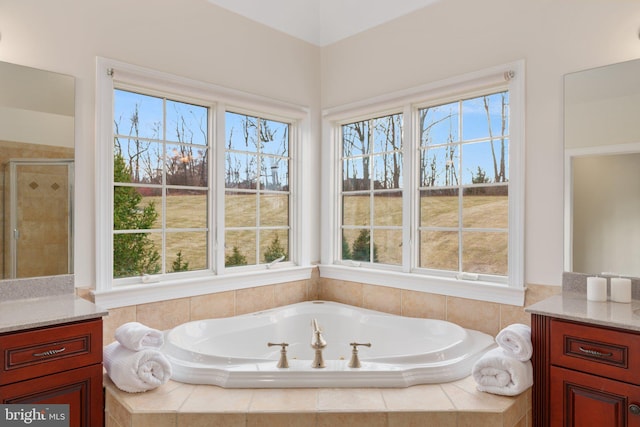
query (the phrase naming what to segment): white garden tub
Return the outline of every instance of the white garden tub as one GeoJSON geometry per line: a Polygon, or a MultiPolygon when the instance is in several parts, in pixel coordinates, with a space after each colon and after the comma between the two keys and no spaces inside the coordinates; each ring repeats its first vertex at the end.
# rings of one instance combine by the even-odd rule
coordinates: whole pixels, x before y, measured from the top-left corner
{"type": "Polygon", "coordinates": [[[172,365],[172,379],[181,382],[197,384],[212,384],[228,388],[342,387],[405,387],[416,384],[448,382],[468,376],[475,361],[496,344],[492,336],[445,321],[402,317],[332,302],[314,301],[300,303],[255,313],[226,318],[187,322],[166,332],[163,351],[172,365]],[[312,319],[317,319],[327,344],[323,352],[326,368],[312,368],[314,351],[311,347],[312,319]],[[371,343],[371,348],[359,347],[360,368],[348,368],[352,352],[351,342],[371,343]],[[277,363],[280,357],[280,346],[268,347],[267,342],[278,343],[287,341],[289,368],[278,368],[277,363]]]}

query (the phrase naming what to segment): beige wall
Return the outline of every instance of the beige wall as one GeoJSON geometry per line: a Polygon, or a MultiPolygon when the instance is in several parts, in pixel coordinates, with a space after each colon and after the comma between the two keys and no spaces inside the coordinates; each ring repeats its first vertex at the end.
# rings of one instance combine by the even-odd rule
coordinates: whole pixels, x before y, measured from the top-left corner
{"type": "Polygon", "coordinates": [[[640,19],[640,2],[626,0],[445,0],[389,23],[322,49],[322,107],[327,108],[407,88],[522,59],[526,62],[526,146],[525,283],[560,285],[563,261],[563,74],[640,57],[638,34],[640,19]]]}
{"type": "MultiPolygon", "coordinates": [[[[77,285],[92,287],[95,275],[95,91],[96,55],[189,78],[309,107],[312,113],[313,145],[304,149],[311,151],[311,158],[319,158],[319,101],[320,61],[319,48],[253,22],[215,6],[205,0],[111,0],[107,1],[85,0],[24,0],[16,1],[0,0],[0,60],[76,76],[76,158],[75,273],[77,285]]],[[[314,181],[311,185],[311,194],[318,194],[319,165],[315,162],[307,166],[314,181]]],[[[319,212],[319,199],[310,198],[311,212],[319,212]]],[[[319,241],[319,228],[311,230],[310,241],[319,241]]],[[[319,249],[312,248],[312,259],[319,259],[319,249]]]]}
{"type": "MultiPolygon", "coordinates": [[[[95,56],[102,56],[215,84],[309,106],[313,116],[311,158],[320,158],[319,107],[330,107],[520,59],[526,60],[526,282],[560,286],[563,261],[563,202],[562,77],[566,73],[638,57],[640,53],[638,34],[640,7],[636,0],[442,0],[424,9],[322,49],[300,41],[216,7],[204,0],[115,0],[99,2],[94,0],[0,0],[0,60],[73,75],[77,78],[76,90],[76,285],[92,287],[95,271],[95,105],[95,56]]],[[[319,260],[320,162],[309,164],[311,204],[311,260],[319,260]]],[[[453,298],[444,298],[453,305],[459,305],[453,298]]]]}

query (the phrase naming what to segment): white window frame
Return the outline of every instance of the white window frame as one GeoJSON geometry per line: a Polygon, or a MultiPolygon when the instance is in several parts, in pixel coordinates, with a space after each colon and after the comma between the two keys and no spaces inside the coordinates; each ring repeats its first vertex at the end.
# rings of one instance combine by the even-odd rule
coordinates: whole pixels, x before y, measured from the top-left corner
{"type": "Polygon", "coordinates": [[[293,281],[309,279],[313,268],[310,264],[310,230],[308,206],[308,168],[302,168],[310,151],[306,148],[310,140],[310,114],[308,108],[274,100],[109,59],[97,57],[96,65],[96,286],[93,292],[96,303],[106,308],[112,308],[293,281]],[[115,87],[129,89],[137,88],[148,93],[181,99],[200,100],[202,105],[210,108],[211,161],[209,171],[210,176],[209,269],[168,275],[113,280],[113,100],[115,87]],[[290,123],[290,234],[289,261],[273,266],[255,265],[225,270],[224,231],[224,141],[225,137],[224,116],[227,110],[239,110],[270,119],[290,123]]]}
{"type": "Polygon", "coordinates": [[[525,106],[525,64],[522,60],[447,79],[419,87],[393,93],[323,111],[322,188],[322,240],[320,273],[322,277],[473,299],[522,306],[524,302],[524,181],[525,177],[524,164],[525,134],[524,128],[525,106]],[[486,281],[471,275],[460,274],[455,277],[438,276],[417,267],[417,221],[419,209],[419,194],[417,185],[419,142],[414,124],[418,108],[474,94],[507,89],[509,91],[510,113],[509,174],[509,268],[507,280],[486,281]],[[340,232],[340,179],[341,125],[402,110],[404,116],[403,159],[403,243],[403,262],[402,266],[351,262],[340,262],[341,245],[340,232]]]}

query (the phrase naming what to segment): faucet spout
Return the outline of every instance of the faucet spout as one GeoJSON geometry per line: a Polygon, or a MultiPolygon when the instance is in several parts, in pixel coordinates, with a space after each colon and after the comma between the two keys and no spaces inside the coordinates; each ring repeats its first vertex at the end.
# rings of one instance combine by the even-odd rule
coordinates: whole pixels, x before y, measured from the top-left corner
{"type": "Polygon", "coordinates": [[[311,346],[315,351],[315,356],[311,366],[314,368],[324,368],[325,366],[322,351],[327,344],[327,343],[322,335],[322,331],[318,325],[317,319],[312,319],[312,325],[313,331],[311,341],[311,346]]]}

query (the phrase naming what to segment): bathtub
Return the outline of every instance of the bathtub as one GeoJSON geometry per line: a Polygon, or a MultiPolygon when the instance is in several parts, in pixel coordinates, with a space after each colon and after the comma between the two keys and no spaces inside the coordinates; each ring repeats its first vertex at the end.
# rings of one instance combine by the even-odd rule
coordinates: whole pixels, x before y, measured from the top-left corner
{"type": "Polygon", "coordinates": [[[161,350],[172,365],[172,380],[195,384],[212,384],[227,388],[353,387],[405,387],[418,384],[448,382],[469,376],[475,361],[496,344],[493,337],[478,331],[466,329],[446,321],[403,317],[332,302],[314,301],[299,303],[254,313],[232,317],[188,322],[165,332],[165,342],[161,350]],[[313,319],[317,320],[327,344],[323,352],[325,368],[312,368],[314,350],[311,345],[313,319]],[[348,364],[352,354],[351,342],[371,343],[371,347],[359,347],[360,368],[349,368],[348,364]],[[278,343],[287,341],[288,368],[277,368],[281,346],[268,347],[267,342],[278,343]]]}

